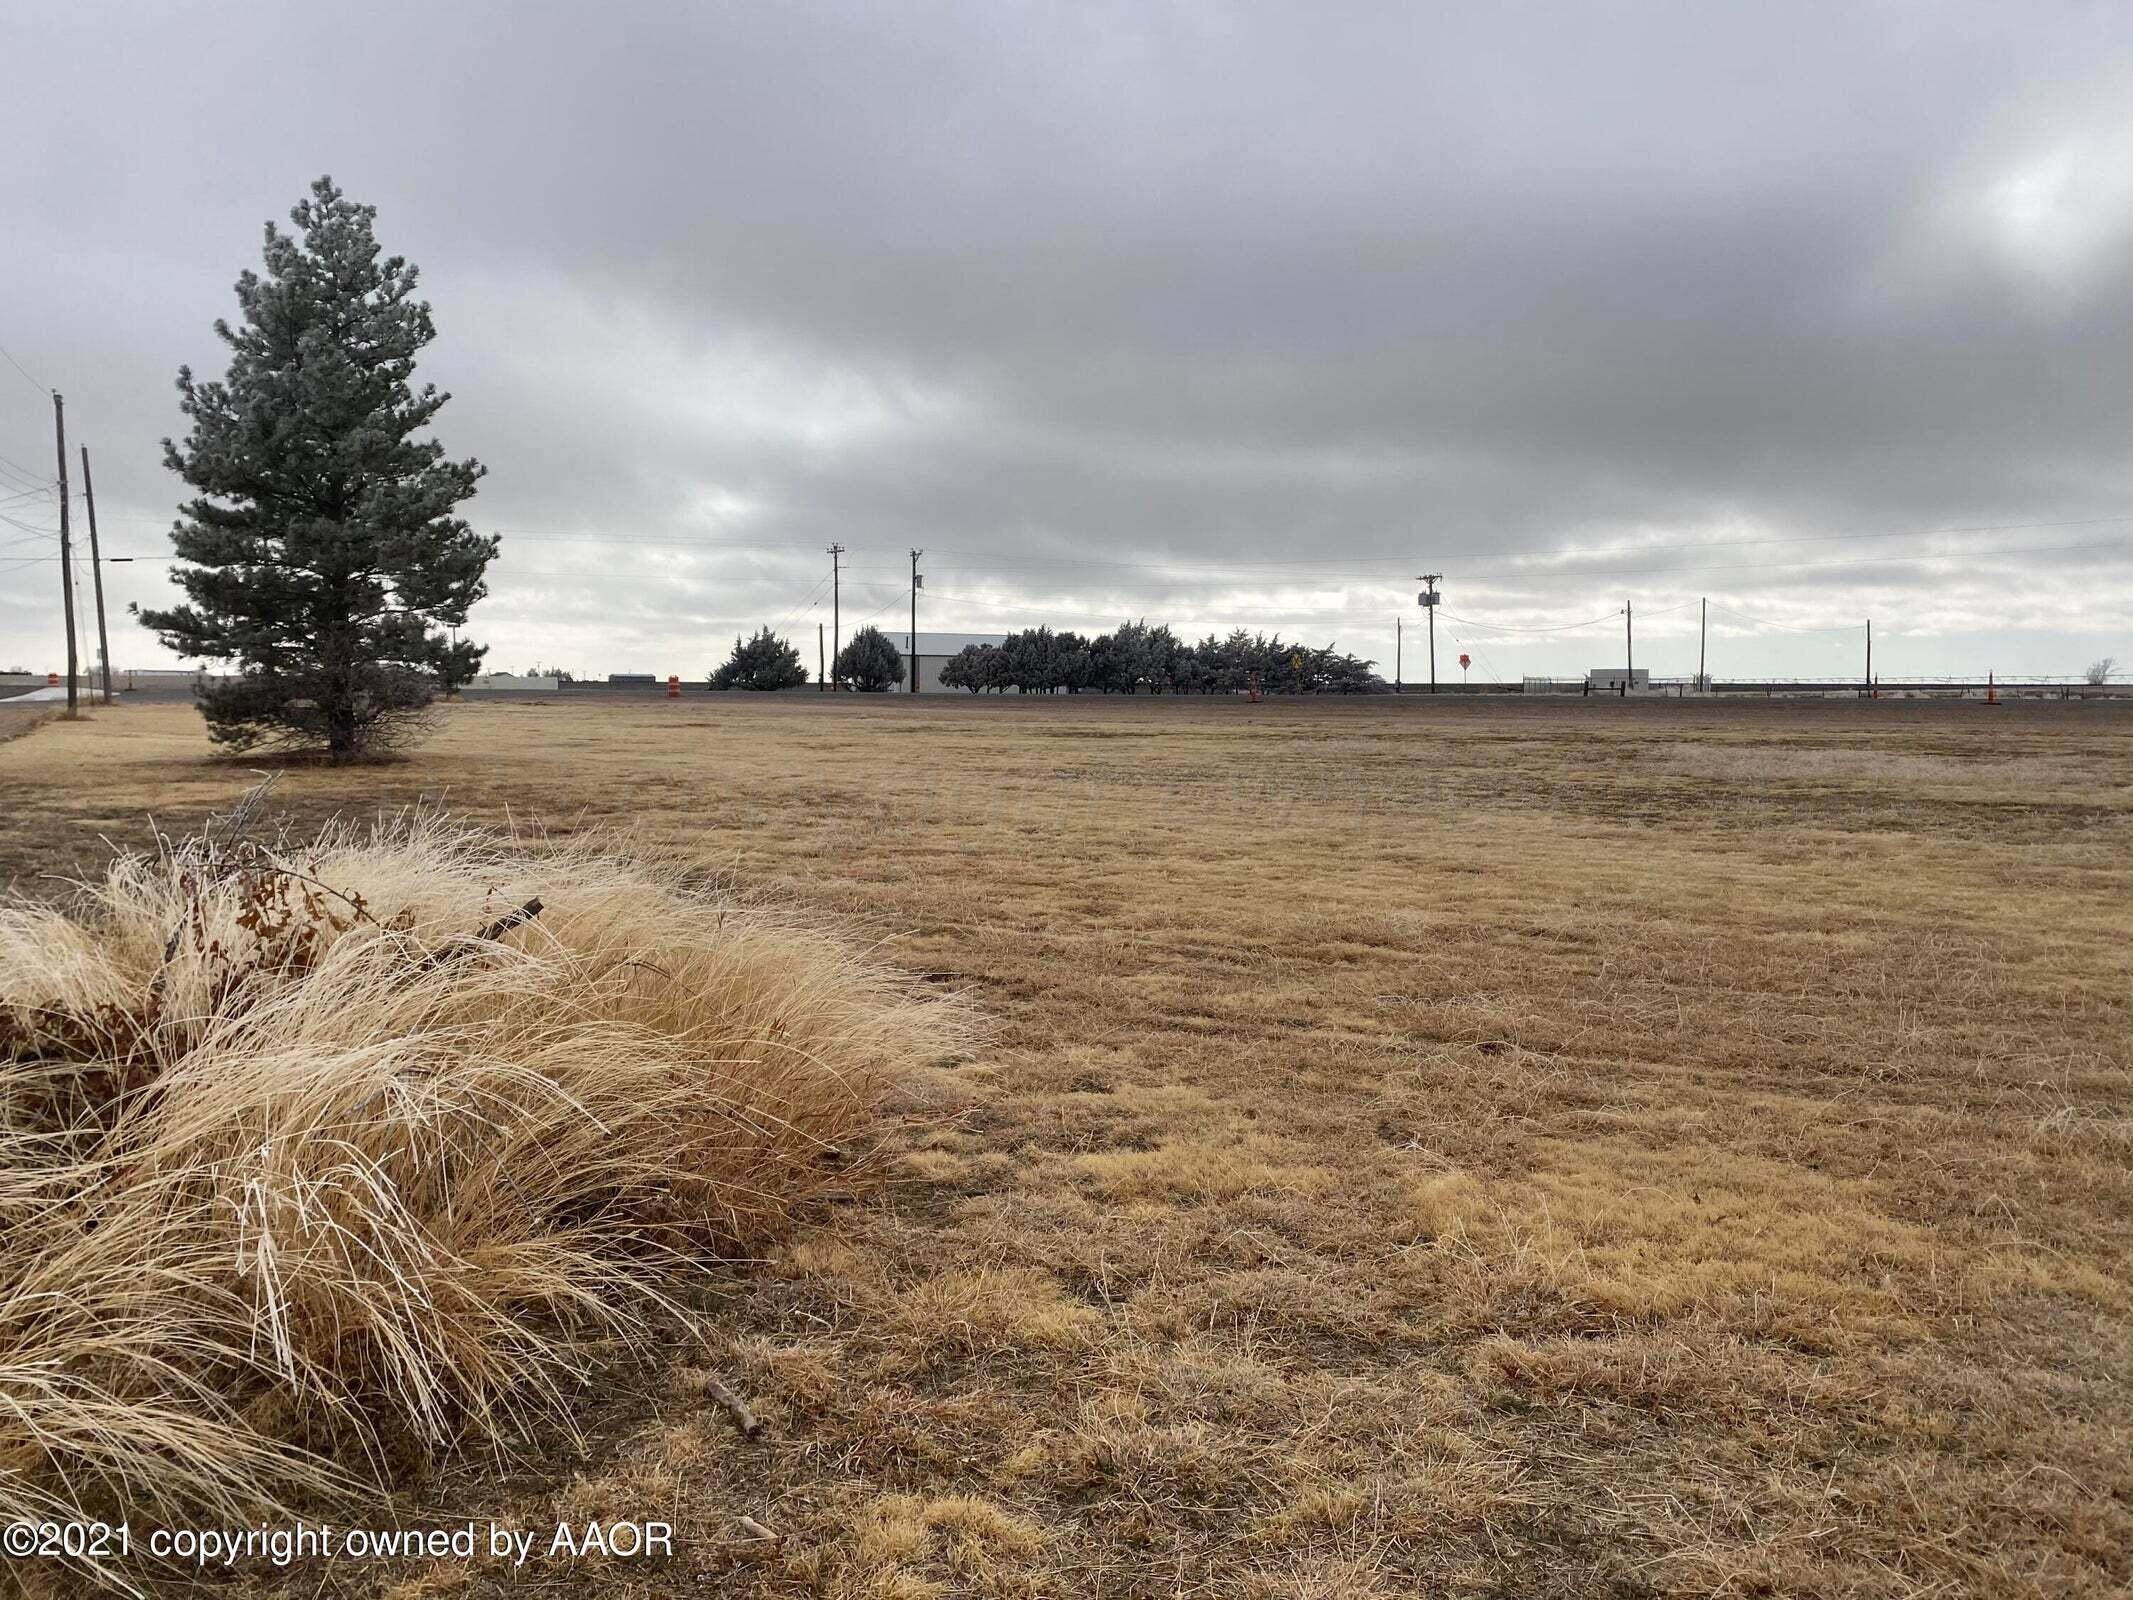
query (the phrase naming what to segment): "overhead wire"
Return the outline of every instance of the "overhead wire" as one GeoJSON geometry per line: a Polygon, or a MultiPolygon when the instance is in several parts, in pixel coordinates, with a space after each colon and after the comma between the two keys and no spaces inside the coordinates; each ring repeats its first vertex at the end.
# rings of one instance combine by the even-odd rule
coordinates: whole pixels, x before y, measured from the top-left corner
{"type": "MultiPolygon", "coordinates": [[[[1559,564],[1567,561],[1674,550],[1726,549],[1867,539],[1944,537],[2133,522],[2133,512],[2105,517],[1838,533],[1572,548],[1542,553],[1505,565],[1465,569],[1455,575],[1461,578],[1512,578],[1539,581],[1565,577],[1587,579],[1665,571],[1780,569],[1788,562],[1755,562],[1699,567],[1669,566],[1584,573],[1559,564]]],[[[1388,566],[1417,564],[1417,557],[1339,553],[1315,559],[1210,561],[1186,558],[1145,561],[1117,560],[1080,553],[1008,552],[990,549],[981,552],[992,566],[1064,565],[1167,572],[1304,571],[1319,577],[1345,577],[1388,584],[1405,581],[1389,573],[1349,571],[1327,566],[1328,561],[1388,566]]],[[[801,545],[615,534],[590,531],[536,532],[505,527],[491,530],[507,538],[527,541],[671,547],[702,554],[742,551],[812,557],[815,552],[801,545]]],[[[1968,550],[1868,558],[1864,561],[1960,559],[1976,553],[1968,550]]],[[[1856,561],[1791,563],[1796,570],[1861,563],[1856,561]]],[[[939,546],[941,553],[977,553],[967,546],[939,546]]],[[[2032,547],[2045,550],[2088,548],[2082,544],[2032,547]]]]}
{"type": "Polygon", "coordinates": [[[2133,549],[2133,537],[2121,539],[1963,551],[1910,553],[1902,555],[1791,563],[1773,562],[1681,566],[1675,565],[1635,569],[1614,569],[1604,572],[1551,574],[1546,576],[1576,577],[1590,583],[1621,577],[1673,573],[1730,571],[1790,572],[1827,570],[1865,565],[1918,563],[1928,561],[1965,561],[2005,555],[2026,555],[2102,549],[2133,549]]]}
{"type": "MultiPolygon", "coordinates": [[[[1529,560],[1539,561],[1624,554],[1639,555],[1659,550],[1728,548],[1869,539],[1948,536],[2133,522],[2133,512],[2101,517],[1998,524],[1981,524],[1788,536],[1773,536],[1573,548],[1538,553],[1529,560]]],[[[1310,568],[1324,573],[1324,560],[1398,566],[1416,565],[1421,558],[1411,555],[1342,554],[1315,559],[1220,562],[1222,570],[1273,568],[1310,568]]],[[[1158,570],[1218,565],[1190,560],[1110,561],[1075,553],[1041,555],[1033,552],[1007,558],[994,551],[984,551],[989,558],[1053,564],[1096,565],[1158,570]]],[[[970,552],[971,546],[939,545],[942,553],[970,552]]],[[[1382,574],[1351,574],[1379,578],[1382,574]]]]}
{"type": "Polygon", "coordinates": [[[805,598],[790,609],[773,628],[773,632],[780,634],[803,612],[816,603],[820,596],[829,586],[832,580],[830,576],[824,575],[805,598]]]}
{"type": "Polygon", "coordinates": [[[57,478],[39,475],[31,469],[23,468],[6,456],[0,456],[0,479],[10,482],[27,489],[50,491],[57,489],[57,478]]]}
{"type": "MultiPolygon", "coordinates": [[[[1567,578],[1593,585],[1622,577],[1707,571],[1756,571],[1778,578],[1793,573],[1872,565],[1892,565],[2128,548],[2128,538],[1805,561],[1767,561],[1581,570],[1558,564],[1565,561],[1675,549],[1688,550],[1804,544],[1854,538],[1956,537],[1991,532],[2133,523],[2133,513],[2104,517],[1780,537],[1692,541],[1562,550],[1511,565],[1449,574],[1453,581],[1559,581],[1567,578]]],[[[1377,586],[1406,582],[1391,573],[1345,573],[1308,561],[1223,562],[1107,560],[1101,557],[988,551],[990,562],[1003,567],[1051,563],[1180,574],[1217,573],[1234,581],[1240,573],[1277,571],[1322,579],[1356,578],[1377,586]]],[[[701,555],[747,552],[795,557],[814,554],[795,545],[611,535],[586,532],[541,533],[507,528],[494,530],[513,540],[532,542],[650,545],[701,555]]],[[[1061,603],[1019,605],[935,588],[927,599],[997,615],[1094,617],[1138,612],[1141,606],[1110,601],[1078,609],[1061,603]]],[[[1445,621],[1499,635],[1541,636],[1573,633],[1611,623],[1623,613],[1619,607],[1587,620],[1554,625],[1507,624],[1440,612],[1445,621]]],[[[893,595],[852,624],[861,628],[895,606],[906,591],[904,582],[858,579],[846,568],[844,583],[862,594],[890,590],[893,595]]],[[[1815,627],[1776,622],[1712,601],[1711,608],[1752,626],[1804,634],[1853,632],[1864,624],[1815,627]]],[[[26,487],[0,498],[0,506],[15,506],[56,492],[56,480],[41,479],[0,455],[0,470],[10,465],[26,487]]],[[[831,579],[826,574],[777,623],[780,631],[818,600],[831,579]]],[[[584,570],[531,568],[508,560],[507,574],[582,578],[584,570]]],[[[57,532],[0,512],[0,520],[38,539],[53,540],[57,532]]],[[[172,563],[181,558],[163,553],[106,556],[116,562],[172,563]]],[[[1647,618],[1667,615],[1699,603],[1694,598],[1643,613],[1647,618]]],[[[1410,557],[1333,557],[1364,562],[1417,564],[1410,557]]],[[[10,571],[57,556],[10,557],[10,571]]],[[[1325,619],[1347,621],[1362,614],[1353,609],[1319,614],[1325,619]]],[[[118,519],[143,526],[148,519],[118,519]]],[[[1184,626],[1206,626],[1204,618],[1184,626]]]]}
{"type": "Polygon", "coordinates": [[[1892,538],[1954,536],[1993,532],[2031,531],[2052,528],[2096,526],[2133,520],[2133,512],[2102,517],[1995,524],[1979,524],[1886,530],[1852,531],[1807,535],[1755,537],[1579,548],[1536,554],[1535,560],[1616,554],[1645,554],[1655,550],[1745,547],[1892,538]]]}
{"type": "Polygon", "coordinates": [[[1863,621],[1841,625],[1812,627],[1781,623],[1765,618],[1758,618],[1712,600],[1709,604],[1711,609],[1753,625],[1804,634],[1860,631],[1865,625],[1863,621]]]}
{"type": "Polygon", "coordinates": [[[1497,624],[1440,612],[1445,620],[1465,625],[1489,629],[1500,632],[1527,634],[1545,634],[1569,632],[1607,622],[1622,616],[1622,608],[1618,607],[1612,611],[1583,622],[1551,626],[1531,627],[1497,624]]]}
{"type": "Polygon", "coordinates": [[[900,604],[909,590],[903,585],[884,584],[877,580],[865,583],[850,585],[856,588],[880,589],[888,586],[896,591],[889,599],[852,625],[855,629],[864,627],[874,619],[890,609],[900,604]]]}
{"type": "MultiPolygon", "coordinates": [[[[1623,570],[1601,574],[1561,574],[1577,577],[1589,583],[1620,577],[1665,573],[1675,574],[1696,571],[1756,571],[1776,574],[1939,559],[1972,561],[1987,558],[2129,548],[2127,540],[2102,540],[2042,546],[2009,547],[1948,553],[1877,557],[1802,563],[1755,563],[1697,568],[1672,566],[1635,571],[1623,570]]],[[[587,575],[582,569],[548,569],[524,567],[513,563],[508,570],[517,574],[582,578],[587,575]]],[[[170,563],[183,559],[167,552],[135,553],[105,559],[134,560],[150,563],[170,563]]],[[[1578,622],[1553,629],[1543,628],[1529,631],[1566,631],[1591,624],[1578,622]]],[[[897,587],[901,586],[861,580],[854,587],[897,587]]],[[[1474,619],[1461,619],[1470,625],[1486,627],[1507,625],[1493,625],[1474,619]]],[[[958,597],[982,604],[988,603],[973,597],[958,597]]],[[[1014,608],[999,606],[1001,610],[1015,609],[1028,610],[1045,608],[1014,608]]],[[[937,590],[937,597],[950,598],[937,590]]]]}
{"type": "MultiPolygon", "coordinates": [[[[1469,644],[1477,662],[1482,665],[1485,675],[1485,681],[1508,681],[1501,676],[1499,670],[1480,642],[1455,638],[1454,642],[1464,646],[1469,644]]],[[[1462,666],[1462,675],[1465,670],[1462,666]]]]}
{"type": "Polygon", "coordinates": [[[27,382],[42,395],[49,397],[53,392],[50,386],[43,384],[25,369],[21,364],[4,346],[0,346],[0,358],[4,358],[11,367],[27,382]]]}

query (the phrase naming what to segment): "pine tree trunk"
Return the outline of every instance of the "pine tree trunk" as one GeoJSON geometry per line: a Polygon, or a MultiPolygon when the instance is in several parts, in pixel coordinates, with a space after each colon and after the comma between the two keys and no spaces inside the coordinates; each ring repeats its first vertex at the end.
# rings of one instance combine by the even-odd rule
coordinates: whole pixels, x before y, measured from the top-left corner
{"type": "MultiPolygon", "coordinates": [[[[329,761],[338,765],[359,753],[354,704],[352,645],[345,625],[329,624],[326,629],[323,654],[326,666],[324,702],[321,707],[326,722],[329,761]]],[[[346,593],[342,585],[336,585],[337,597],[346,593]]],[[[336,609],[345,611],[345,599],[341,599],[336,609]]]]}

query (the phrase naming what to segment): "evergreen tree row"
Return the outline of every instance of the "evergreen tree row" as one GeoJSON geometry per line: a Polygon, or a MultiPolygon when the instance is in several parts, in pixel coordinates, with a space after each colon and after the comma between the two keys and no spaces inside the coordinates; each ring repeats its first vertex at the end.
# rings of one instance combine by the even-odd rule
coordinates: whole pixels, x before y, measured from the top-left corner
{"type": "MultiPolygon", "coordinates": [[[[1325,646],[1311,646],[1241,629],[1189,645],[1165,626],[1136,621],[1097,637],[1039,627],[1010,634],[1000,645],[970,645],[942,665],[941,686],[973,692],[1236,694],[1257,682],[1265,694],[1379,693],[1388,687],[1371,669],[1373,663],[1325,646]]],[[[804,685],[809,678],[796,649],[765,627],[746,640],[736,638],[730,658],[708,678],[711,689],[778,690],[804,685]]],[[[832,673],[840,686],[878,693],[901,684],[906,671],[902,653],[878,628],[860,629],[839,651],[832,673]]]]}
{"type": "MultiPolygon", "coordinates": [[[[797,650],[766,626],[746,640],[736,638],[729,659],[708,677],[709,689],[772,691],[800,687],[810,680],[797,650]]],[[[862,627],[842,646],[832,666],[833,677],[843,687],[864,692],[883,692],[901,682],[904,672],[904,656],[878,627],[862,627]]]]}
{"type": "Polygon", "coordinates": [[[1328,647],[1315,647],[1241,629],[1190,644],[1178,638],[1168,626],[1133,622],[1094,638],[1042,627],[1011,634],[999,645],[970,645],[942,666],[941,685],[977,693],[989,691],[1211,694],[1241,693],[1256,681],[1264,693],[1376,693],[1388,687],[1371,669],[1373,663],[1328,647]]]}

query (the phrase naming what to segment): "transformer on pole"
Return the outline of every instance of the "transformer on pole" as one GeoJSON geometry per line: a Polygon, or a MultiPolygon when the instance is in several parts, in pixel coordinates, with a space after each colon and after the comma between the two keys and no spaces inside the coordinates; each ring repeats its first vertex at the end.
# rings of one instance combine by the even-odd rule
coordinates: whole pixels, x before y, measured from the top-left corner
{"type": "Polygon", "coordinates": [[[1418,604],[1426,610],[1429,620],[1429,657],[1430,691],[1433,695],[1437,691],[1434,648],[1434,614],[1440,598],[1436,586],[1443,574],[1425,574],[1419,579],[1427,586],[1418,596],[1418,604]]]}

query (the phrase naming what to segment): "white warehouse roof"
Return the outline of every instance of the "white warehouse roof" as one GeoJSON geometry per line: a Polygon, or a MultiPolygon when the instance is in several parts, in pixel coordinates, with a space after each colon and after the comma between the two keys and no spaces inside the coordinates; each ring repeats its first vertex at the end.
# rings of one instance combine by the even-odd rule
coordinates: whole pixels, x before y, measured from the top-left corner
{"type": "Polygon", "coordinates": [[[882,627],[882,631],[899,650],[908,650],[922,656],[953,656],[969,645],[1000,645],[1005,639],[1005,634],[979,634],[931,632],[921,629],[917,634],[915,648],[908,643],[911,637],[908,628],[882,627]]]}

